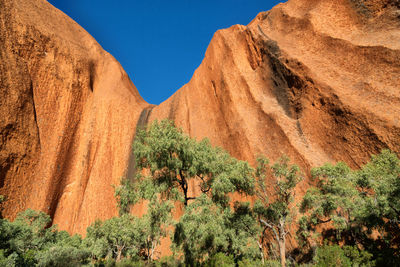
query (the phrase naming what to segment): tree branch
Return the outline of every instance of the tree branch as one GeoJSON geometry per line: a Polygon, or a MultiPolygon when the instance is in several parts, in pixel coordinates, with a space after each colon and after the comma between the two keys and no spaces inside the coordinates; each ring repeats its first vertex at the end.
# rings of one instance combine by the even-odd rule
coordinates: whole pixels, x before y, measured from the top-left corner
{"type": "Polygon", "coordinates": [[[400,217],[400,211],[399,211],[394,207],[393,206],[393,205],[389,203],[389,207],[393,209],[393,210],[396,214],[396,215],[400,217]]]}
{"type": "Polygon", "coordinates": [[[260,220],[259,218],[260,222],[264,224],[264,225],[272,230],[275,236],[277,242],[279,242],[279,236],[275,228],[274,229],[274,224],[271,224],[260,218],[260,220]]]}
{"type": "Polygon", "coordinates": [[[327,223],[331,221],[331,218],[327,219],[328,220],[323,220],[319,218],[318,219],[318,224],[321,223],[327,223]]]}

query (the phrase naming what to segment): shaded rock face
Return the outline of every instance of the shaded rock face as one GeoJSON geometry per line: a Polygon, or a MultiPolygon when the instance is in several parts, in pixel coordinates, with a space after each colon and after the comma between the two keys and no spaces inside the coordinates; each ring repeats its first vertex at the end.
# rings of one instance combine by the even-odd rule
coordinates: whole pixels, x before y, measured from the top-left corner
{"type": "MultiPolygon", "coordinates": [[[[223,147],[236,157],[254,163],[258,154],[264,154],[273,161],[285,153],[307,171],[312,167],[326,162],[345,161],[355,168],[386,147],[400,154],[400,35],[399,2],[394,0],[377,1],[347,0],[330,1],[316,0],[291,0],[259,15],[247,26],[238,25],[217,32],[211,42],[202,63],[189,83],[163,103],[155,107],[144,102],[118,62],[100,47],[91,36],[72,20],[43,0],[0,0],[0,134],[0,193],[8,197],[3,214],[11,218],[18,212],[27,208],[40,209],[49,213],[59,228],[74,232],[84,233],[87,226],[97,218],[104,219],[117,215],[112,185],[118,184],[121,177],[134,172],[131,145],[137,127],[158,119],[171,118],[187,133],[198,139],[208,137],[214,145],[223,147]]],[[[306,181],[301,189],[306,190],[306,181]]]]}

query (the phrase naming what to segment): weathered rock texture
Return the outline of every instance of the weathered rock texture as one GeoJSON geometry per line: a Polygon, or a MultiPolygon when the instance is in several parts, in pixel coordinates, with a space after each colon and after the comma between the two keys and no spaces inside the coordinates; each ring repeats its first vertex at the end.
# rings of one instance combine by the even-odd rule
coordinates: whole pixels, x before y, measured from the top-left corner
{"type": "Polygon", "coordinates": [[[148,104],[143,101],[131,81],[117,61],[100,47],[93,38],[72,20],[44,0],[0,0],[0,130],[1,134],[0,155],[0,194],[4,194],[8,197],[3,213],[11,218],[19,211],[29,208],[40,209],[49,213],[61,229],[84,233],[87,225],[97,218],[108,218],[116,214],[116,207],[111,184],[118,184],[126,169],[132,140],[140,113],[148,104]]]}
{"type": "Polygon", "coordinates": [[[191,81],[165,102],[153,110],[150,120],[168,117],[175,120],[189,134],[198,138],[209,137],[215,145],[223,146],[236,157],[254,162],[255,156],[262,153],[273,159],[286,154],[307,169],[325,162],[343,160],[356,167],[368,160],[370,154],[379,153],[382,148],[389,148],[400,153],[400,17],[400,3],[396,1],[353,1],[291,0],[257,16],[247,27],[239,25],[217,32],[211,42],[204,59],[191,81]]]}
{"type": "Polygon", "coordinates": [[[44,0],[0,0],[0,130],[1,134],[0,155],[0,193],[9,196],[3,213],[9,217],[26,208],[42,209],[50,214],[61,229],[82,233],[95,218],[107,218],[116,214],[112,184],[117,184],[122,176],[132,172],[131,145],[137,125],[158,119],[171,118],[190,135],[199,138],[208,137],[214,145],[222,146],[236,157],[253,163],[256,155],[263,153],[273,160],[286,153],[307,171],[311,167],[325,162],[343,160],[355,168],[386,147],[400,154],[400,3],[396,0],[339,0],[335,1],[313,0],[291,0],[257,16],[248,26],[236,26],[217,32],[212,40],[202,63],[189,83],[161,105],[153,107],[144,102],[119,64],[107,53],[78,25],[44,0]]]}

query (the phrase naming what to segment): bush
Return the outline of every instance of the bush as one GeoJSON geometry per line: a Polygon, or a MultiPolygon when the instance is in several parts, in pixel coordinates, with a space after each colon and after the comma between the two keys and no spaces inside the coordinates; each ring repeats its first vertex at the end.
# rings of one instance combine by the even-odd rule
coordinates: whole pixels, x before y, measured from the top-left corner
{"type": "Polygon", "coordinates": [[[331,246],[327,245],[324,245],[324,246],[317,248],[315,257],[314,258],[315,266],[320,267],[330,267],[334,266],[339,267],[351,267],[351,263],[350,259],[346,256],[344,251],[341,247],[337,245],[331,246]]]}
{"type": "Polygon", "coordinates": [[[15,253],[14,253],[7,257],[4,254],[4,250],[0,250],[0,266],[15,266],[17,261],[18,255],[15,253]]]}
{"type": "Polygon", "coordinates": [[[128,259],[125,258],[115,264],[115,267],[143,267],[147,266],[146,263],[140,260],[136,260],[128,259]]]}
{"type": "Polygon", "coordinates": [[[247,259],[247,258],[238,262],[238,267],[257,267],[264,266],[279,267],[281,266],[279,262],[277,261],[275,261],[277,265],[268,265],[262,264],[261,260],[257,259],[256,260],[252,259],[247,259]]]}
{"type": "Polygon", "coordinates": [[[372,254],[366,251],[360,251],[357,247],[353,246],[344,246],[343,249],[344,253],[350,260],[352,264],[352,266],[357,266],[370,267],[375,266],[375,261],[372,260],[372,254]]]}
{"type": "Polygon", "coordinates": [[[47,250],[38,254],[37,259],[38,263],[37,266],[50,267],[56,267],[79,266],[82,264],[86,263],[90,253],[89,251],[80,249],[75,247],[54,246],[47,250]]]}
{"type": "Polygon", "coordinates": [[[226,254],[222,253],[217,253],[208,259],[204,265],[206,267],[217,267],[215,266],[222,267],[228,267],[235,266],[233,255],[231,255],[227,256],[226,254]]]}
{"type": "Polygon", "coordinates": [[[276,260],[266,260],[264,264],[265,267],[281,267],[281,265],[280,261],[276,260]]]}
{"type": "Polygon", "coordinates": [[[165,256],[154,262],[157,267],[169,267],[184,266],[182,262],[177,258],[173,256],[165,256]]]}

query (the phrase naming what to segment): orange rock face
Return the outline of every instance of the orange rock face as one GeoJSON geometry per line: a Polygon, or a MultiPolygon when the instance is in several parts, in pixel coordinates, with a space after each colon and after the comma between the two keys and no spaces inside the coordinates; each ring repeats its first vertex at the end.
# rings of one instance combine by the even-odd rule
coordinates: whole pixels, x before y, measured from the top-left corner
{"type": "Polygon", "coordinates": [[[117,214],[112,185],[118,184],[121,177],[132,172],[131,144],[134,137],[136,126],[158,119],[171,118],[190,135],[199,139],[207,136],[214,145],[223,147],[236,157],[253,163],[258,154],[264,154],[273,161],[285,153],[306,170],[326,162],[343,160],[355,168],[386,147],[400,154],[400,9],[398,1],[318,0],[291,0],[257,16],[248,26],[237,25],[217,32],[211,42],[202,63],[189,83],[159,106],[153,107],[144,102],[118,62],[98,45],[92,37],[73,21],[43,0],[0,0],[0,130],[2,140],[0,146],[0,193],[8,197],[3,214],[12,218],[19,211],[29,208],[41,209],[49,213],[59,228],[74,232],[84,233],[87,226],[97,218],[104,219],[117,214]]]}
{"type": "Polygon", "coordinates": [[[361,10],[354,1],[293,0],[260,14],[246,27],[238,25],[217,32],[212,40],[202,64],[196,71],[192,80],[168,100],[153,110],[150,120],[169,117],[191,135],[200,138],[209,137],[215,145],[223,146],[236,157],[254,162],[254,157],[262,152],[273,160],[285,153],[306,169],[325,162],[343,160],[355,167],[368,160],[370,154],[379,153],[382,148],[388,148],[400,152],[400,53],[400,32],[399,7],[388,3],[381,11],[371,0],[374,9],[369,10],[366,4],[361,10]]]}
{"type": "Polygon", "coordinates": [[[12,218],[18,212],[27,208],[40,209],[50,214],[59,228],[74,232],[84,233],[87,226],[97,218],[108,218],[116,214],[116,204],[113,196],[114,190],[111,185],[119,183],[121,177],[124,176],[137,121],[141,112],[148,104],[143,101],[136,89],[118,62],[100,47],[94,39],[71,19],[45,1],[0,0],[0,40],[0,88],[1,92],[0,119],[1,144],[0,157],[0,194],[6,195],[8,199],[5,204],[3,214],[12,218]]]}

